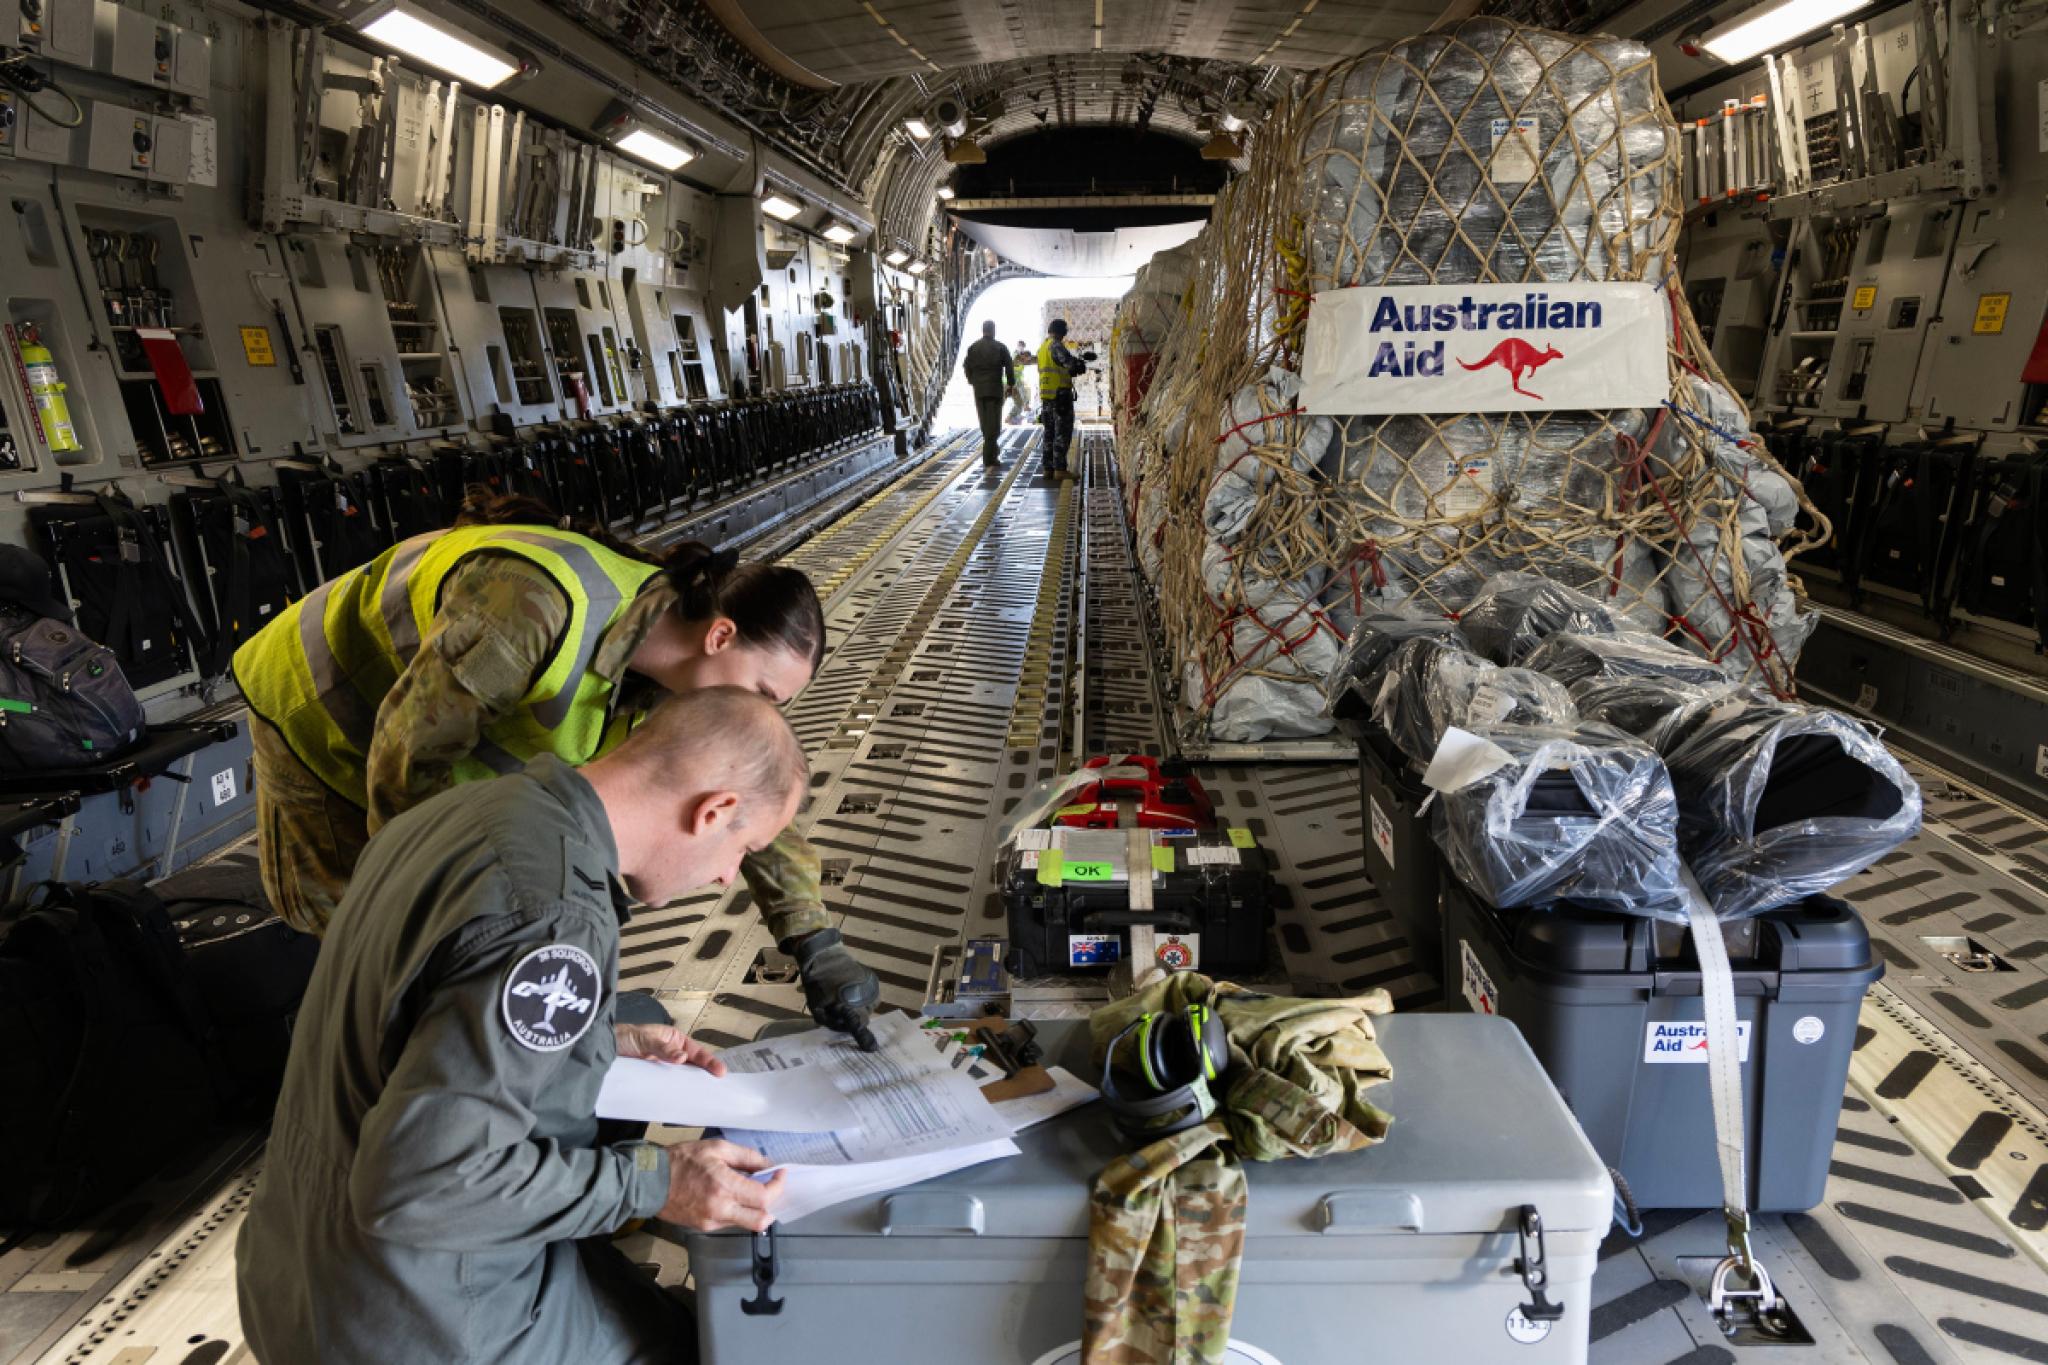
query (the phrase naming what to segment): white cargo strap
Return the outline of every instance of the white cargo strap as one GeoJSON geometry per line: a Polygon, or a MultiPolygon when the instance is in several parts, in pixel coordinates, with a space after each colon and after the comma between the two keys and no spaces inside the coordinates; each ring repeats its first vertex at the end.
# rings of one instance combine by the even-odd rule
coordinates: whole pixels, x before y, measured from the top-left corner
{"type": "Polygon", "coordinates": [[[1752,1253],[1746,1197],[1745,1126],[1742,1088],[1740,1042],[1731,968],[1718,916],[1688,869],[1682,873],[1688,923],[1700,966],[1701,992],[1708,1047],[1707,1064],[1717,1151],[1721,1169],[1729,1254],[1716,1268],[1709,1297],[1710,1307],[1718,1317],[1732,1299],[1754,1299],[1759,1315],[1774,1310],[1779,1302],[1767,1273],[1752,1253]],[[1754,1284],[1753,1290],[1729,1290],[1728,1277],[1738,1271],[1754,1284]]]}

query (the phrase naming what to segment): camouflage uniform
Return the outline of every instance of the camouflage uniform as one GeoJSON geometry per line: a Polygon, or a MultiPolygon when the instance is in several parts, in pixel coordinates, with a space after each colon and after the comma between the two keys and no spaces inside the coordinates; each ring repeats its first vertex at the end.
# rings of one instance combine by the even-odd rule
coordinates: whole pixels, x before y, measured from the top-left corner
{"type": "Polygon", "coordinates": [[[1085,1365],[1220,1365],[1224,1362],[1243,1246],[1247,1195],[1241,1159],[1262,1161],[1354,1150],[1383,1140],[1392,1117],[1365,1100],[1363,1090],[1391,1078],[1391,1068],[1375,1041],[1370,1017],[1393,1008],[1385,990],[1328,1000],[1266,996],[1192,973],[1177,973],[1092,1015],[1091,1031],[1097,1054],[1144,1011],[1178,1013],[1191,1003],[1210,1003],[1224,1023],[1231,1046],[1231,1067],[1216,1116],[1201,1126],[1159,1140],[1112,1163],[1098,1174],[1091,1189],[1089,1258],[1084,1293],[1085,1365]]]}
{"type": "MultiPolygon", "coordinates": [[[[569,601],[539,566],[517,556],[481,553],[462,563],[444,583],[440,608],[414,659],[380,703],[366,766],[368,813],[330,791],[268,725],[254,725],[260,849],[265,890],[286,921],[308,932],[323,933],[365,843],[388,820],[451,785],[454,763],[472,750],[489,721],[516,706],[545,666],[568,625],[569,601]]],[[[819,858],[803,837],[791,829],[742,863],[742,873],[773,936],[780,943],[831,926],[820,895],[819,858]]],[[[616,744],[659,691],[627,677],[627,665],[656,622],[672,607],[677,593],[665,577],[656,577],[640,592],[598,644],[589,671],[613,684],[617,720],[605,746],[616,744]]]]}

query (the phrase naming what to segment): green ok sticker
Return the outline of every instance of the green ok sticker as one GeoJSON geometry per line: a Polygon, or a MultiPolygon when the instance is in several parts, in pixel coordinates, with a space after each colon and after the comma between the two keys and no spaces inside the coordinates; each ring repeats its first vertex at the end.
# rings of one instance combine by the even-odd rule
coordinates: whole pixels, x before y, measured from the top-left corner
{"type": "Polygon", "coordinates": [[[1068,862],[1064,864],[1063,873],[1066,880],[1080,882],[1107,882],[1113,880],[1113,865],[1105,860],[1092,862],[1068,862]]]}

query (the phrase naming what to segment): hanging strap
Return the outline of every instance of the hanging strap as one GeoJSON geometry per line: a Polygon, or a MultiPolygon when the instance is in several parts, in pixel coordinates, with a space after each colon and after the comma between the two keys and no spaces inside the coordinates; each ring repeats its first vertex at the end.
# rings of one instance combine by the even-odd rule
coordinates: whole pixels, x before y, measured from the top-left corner
{"type": "Polygon", "coordinates": [[[1681,874],[1688,922],[1698,959],[1708,1047],[1707,1066],[1717,1153],[1721,1172],[1729,1254],[1715,1270],[1709,1302],[1718,1317],[1734,1299],[1754,1299],[1759,1315],[1774,1310],[1779,1302],[1766,1271],[1752,1254],[1747,1196],[1744,1113],[1739,1030],[1731,968],[1718,917],[1688,868],[1681,874]],[[1729,1290],[1729,1275],[1738,1272],[1752,1282],[1754,1289],[1729,1290]]]}

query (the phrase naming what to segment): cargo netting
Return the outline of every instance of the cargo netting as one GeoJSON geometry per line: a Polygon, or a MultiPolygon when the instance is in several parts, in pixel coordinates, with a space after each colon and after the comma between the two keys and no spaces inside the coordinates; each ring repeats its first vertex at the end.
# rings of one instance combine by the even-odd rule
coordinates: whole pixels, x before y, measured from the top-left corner
{"type": "Polygon", "coordinates": [[[1516,570],[1585,592],[1627,624],[1721,662],[1729,674],[1785,697],[1812,619],[1799,611],[1786,559],[1829,535],[1826,521],[1752,433],[1747,412],[1717,368],[1677,287],[1667,289],[1669,401],[1651,410],[1308,417],[1296,403],[1305,320],[1318,292],[1348,286],[1588,281],[1676,282],[1673,257],[1681,225],[1679,136],[1646,47],[1626,40],[1566,35],[1476,18],[1302,78],[1259,127],[1248,171],[1224,191],[1202,236],[1146,268],[1118,315],[1112,370],[1127,498],[1141,566],[1156,592],[1189,733],[1227,742],[1316,735],[1331,728],[1324,695],[1358,617],[1394,605],[1455,617],[1486,578],[1516,570]],[[1536,151],[1512,137],[1495,150],[1495,124],[1536,119],[1536,151]]]}

